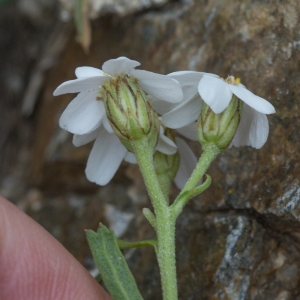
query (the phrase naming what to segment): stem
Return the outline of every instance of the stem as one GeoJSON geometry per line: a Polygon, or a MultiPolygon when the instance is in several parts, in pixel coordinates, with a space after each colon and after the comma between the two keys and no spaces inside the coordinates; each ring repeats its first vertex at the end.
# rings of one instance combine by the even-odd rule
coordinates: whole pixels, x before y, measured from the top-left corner
{"type": "Polygon", "coordinates": [[[176,198],[173,204],[170,208],[171,212],[175,219],[179,216],[183,209],[190,199],[198,195],[204,191],[210,186],[211,182],[211,177],[208,175],[206,175],[207,177],[206,181],[202,184],[192,189],[187,191],[176,198]]]}
{"type": "Polygon", "coordinates": [[[173,217],[172,217],[168,207],[168,212],[163,216],[157,215],[157,224],[159,224],[157,227],[157,237],[158,245],[156,253],[160,269],[162,287],[164,300],[177,300],[178,298],[177,284],[176,267],[175,241],[175,221],[173,217]]]}
{"type": "Polygon", "coordinates": [[[157,175],[157,178],[160,184],[161,188],[166,200],[168,205],[169,205],[169,188],[171,184],[171,183],[170,179],[166,176],[161,176],[157,175]]]}
{"type": "Polygon", "coordinates": [[[146,187],[154,208],[155,212],[162,211],[169,206],[167,204],[164,193],[162,191],[161,187],[157,178],[153,163],[152,149],[149,149],[148,140],[145,138],[137,140],[131,141],[130,144],[132,147],[145,182],[146,187]]]}
{"type": "Polygon", "coordinates": [[[156,219],[157,246],[156,250],[158,262],[160,269],[162,287],[164,300],[178,300],[176,271],[175,248],[175,220],[172,216],[168,205],[168,201],[165,194],[162,190],[156,175],[153,163],[153,157],[152,150],[149,146],[146,137],[145,138],[135,141],[130,142],[135,154],[145,182],[154,210],[156,219]]]}
{"type": "Polygon", "coordinates": [[[209,143],[203,146],[203,152],[200,157],[196,166],[191,176],[180,193],[177,197],[173,203],[170,208],[175,218],[177,218],[182,211],[189,199],[205,190],[205,189],[209,187],[211,180],[205,182],[203,185],[199,186],[198,185],[201,179],[212,162],[221,151],[214,143],[209,143]]]}
{"type": "Polygon", "coordinates": [[[221,151],[220,150],[214,143],[209,143],[203,146],[203,152],[200,157],[195,169],[184,187],[180,193],[178,197],[185,192],[197,186],[203,176],[210,165],[211,163],[221,151]]]}
{"type": "Polygon", "coordinates": [[[117,239],[118,247],[121,249],[127,249],[140,247],[145,246],[151,246],[156,247],[156,240],[154,239],[150,240],[146,240],[135,242],[130,242],[119,239],[117,239]]]}

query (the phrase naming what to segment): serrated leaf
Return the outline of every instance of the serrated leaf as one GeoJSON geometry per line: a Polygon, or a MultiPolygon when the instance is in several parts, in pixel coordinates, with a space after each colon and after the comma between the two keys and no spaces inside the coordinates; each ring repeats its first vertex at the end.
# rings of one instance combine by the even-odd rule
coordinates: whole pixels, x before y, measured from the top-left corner
{"type": "Polygon", "coordinates": [[[136,283],[122,254],[118,246],[116,237],[113,232],[108,230],[104,225],[100,225],[97,231],[87,230],[87,239],[93,255],[96,264],[100,272],[106,287],[114,300],[141,300],[143,299],[137,287],[136,283]]]}

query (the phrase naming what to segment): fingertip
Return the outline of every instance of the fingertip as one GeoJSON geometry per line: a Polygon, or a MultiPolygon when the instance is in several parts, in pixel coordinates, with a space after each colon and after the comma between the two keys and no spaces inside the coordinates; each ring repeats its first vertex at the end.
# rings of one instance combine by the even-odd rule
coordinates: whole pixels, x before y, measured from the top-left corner
{"type": "Polygon", "coordinates": [[[28,216],[7,200],[0,196],[0,300],[45,299],[61,299],[65,300],[84,299],[106,300],[110,299],[103,289],[75,258],[53,237],[43,228],[28,216]]]}

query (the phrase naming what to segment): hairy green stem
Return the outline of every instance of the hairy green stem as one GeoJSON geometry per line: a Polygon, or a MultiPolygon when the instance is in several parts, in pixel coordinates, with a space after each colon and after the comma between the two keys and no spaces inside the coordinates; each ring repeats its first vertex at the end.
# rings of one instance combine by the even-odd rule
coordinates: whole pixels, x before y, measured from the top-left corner
{"type": "Polygon", "coordinates": [[[157,177],[160,184],[161,188],[166,200],[168,205],[169,205],[169,188],[171,184],[171,183],[170,179],[166,176],[160,176],[158,175],[157,177]]]}
{"type": "Polygon", "coordinates": [[[221,151],[214,143],[209,143],[204,146],[203,147],[203,152],[200,157],[195,169],[184,187],[180,193],[179,196],[185,192],[197,186],[211,163],[221,151]]]}
{"type": "Polygon", "coordinates": [[[160,270],[163,294],[163,300],[177,300],[178,298],[177,285],[175,251],[175,220],[171,214],[165,192],[163,192],[156,175],[153,163],[153,155],[152,150],[149,146],[146,138],[130,142],[135,154],[145,182],[154,210],[156,221],[155,227],[157,235],[157,246],[156,250],[158,262],[160,270]]]}
{"type": "Polygon", "coordinates": [[[211,177],[208,175],[206,175],[207,177],[204,183],[199,186],[196,187],[181,194],[180,197],[178,196],[170,208],[171,212],[175,219],[179,216],[185,206],[189,200],[197,195],[198,195],[204,191],[210,186],[211,182],[211,177]]]}
{"type": "Polygon", "coordinates": [[[207,180],[201,186],[197,186],[212,162],[221,151],[214,143],[209,143],[203,146],[203,152],[200,157],[196,166],[191,176],[180,193],[177,197],[173,203],[170,208],[175,218],[177,218],[182,211],[187,202],[193,197],[208,188],[211,182],[211,179],[207,180]]]}

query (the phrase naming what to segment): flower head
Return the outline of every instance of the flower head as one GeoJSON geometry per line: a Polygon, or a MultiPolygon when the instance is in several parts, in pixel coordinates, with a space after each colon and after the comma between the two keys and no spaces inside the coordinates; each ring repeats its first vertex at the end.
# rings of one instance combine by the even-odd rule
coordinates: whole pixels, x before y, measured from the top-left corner
{"type": "Polygon", "coordinates": [[[126,148],[131,151],[131,142],[146,137],[148,142],[149,148],[154,149],[157,144],[159,135],[160,121],[156,113],[151,106],[148,97],[138,84],[137,79],[122,74],[115,78],[112,78],[102,86],[101,93],[105,108],[108,120],[114,131],[126,148]]]}
{"type": "Polygon", "coordinates": [[[233,139],[239,125],[241,117],[241,113],[243,105],[243,102],[234,95],[232,99],[227,107],[223,112],[219,114],[215,114],[209,106],[205,102],[202,107],[201,113],[198,119],[197,125],[198,140],[202,146],[211,143],[215,144],[220,150],[224,150],[229,147],[233,139]]]}
{"type": "MultiPolygon", "coordinates": [[[[169,137],[169,140],[174,140],[176,144],[177,148],[177,152],[172,155],[168,155],[161,153],[155,153],[154,160],[157,160],[155,168],[157,173],[164,172],[168,172],[167,176],[169,176],[170,184],[173,179],[178,189],[182,189],[190,177],[197,164],[197,159],[195,155],[189,146],[182,138],[175,136],[176,132],[173,130],[161,127],[161,131],[165,130],[165,135],[169,137]],[[157,166],[160,162],[162,166],[157,166]]],[[[176,130],[179,134],[187,138],[192,140],[197,141],[197,131],[196,122],[176,130]]]]}
{"type": "MultiPolygon", "coordinates": [[[[156,151],[153,156],[153,160],[155,171],[161,186],[164,189],[168,189],[175,177],[178,171],[180,163],[180,156],[178,152],[178,151],[175,153],[171,155],[167,155],[159,151],[156,151]]],[[[174,134],[172,129],[165,129],[165,135],[171,140],[175,141],[174,134]]]]}
{"type": "MultiPolygon", "coordinates": [[[[141,70],[136,70],[135,67],[140,66],[139,62],[131,60],[125,57],[106,61],[102,66],[102,70],[91,67],[78,67],[75,72],[77,79],[68,81],[60,85],[54,92],[54,96],[69,93],[79,93],[70,103],[63,113],[59,121],[59,125],[64,129],[74,134],[73,143],[77,146],[85,144],[93,140],[96,140],[88,160],[86,171],[88,179],[101,185],[107,184],[114,175],[123,159],[135,163],[135,156],[124,147],[116,135],[108,119],[102,97],[103,86],[108,84],[110,80],[121,77],[131,79],[139,85],[146,94],[163,100],[167,102],[179,102],[182,98],[182,91],[178,82],[167,76],[141,70]]],[[[156,147],[160,151],[167,154],[172,154],[176,152],[176,146],[172,141],[160,134],[156,147]]]]}
{"type": "Polygon", "coordinates": [[[200,95],[205,103],[217,114],[222,112],[228,106],[233,94],[235,95],[247,105],[251,107],[258,112],[264,114],[268,114],[275,113],[275,109],[269,102],[262,98],[253,94],[253,93],[246,89],[244,85],[240,83],[240,78],[235,79],[233,76],[228,76],[226,80],[210,76],[204,75],[199,82],[198,86],[198,90],[200,95]]]}
{"type": "Polygon", "coordinates": [[[103,85],[113,77],[116,77],[121,74],[131,76],[137,79],[139,84],[144,91],[151,96],[156,97],[164,101],[177,103],[182,100],[182,92],[179,83],[166,76],[142,70],[133,69],[141,64],[137,62],[124,57],[119,58],[106,61],[102,66],[102,70],[91,67],[78,67],[75,72],[77,79],[65,82],[56,88],[53,94],[55,96],[70,93],[79,93],[75,99],[71,102],[61,116],[59,123],[62,128],[74,134],[85,134],[90,132],[99,127],[106,115],[104,106],[100,92],[103,85]]]}
{"type": "Polygon", "coordinates": [[[234,95],[244,102],[240,122],[230,146],[241,146],[248,145],[257,148],[261,148],[267,140],[269,130],[269,126],[266,114],[275,113],[275,109],[269,102],[246,89],[240,82],[240,80],[230,76],[225,80],[216,75],[198,72],[185,71],[168,74],[170,76],[180,82],[183,90],[183,101],[177,105],[170,111],[163,115],[162,120],[163,124],[171,128],[179,128],[190,124],[198,119],[204,101],[210,107],[213,112],[217,114],[222,113],[229,104],[234,95]]]}

